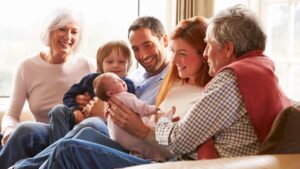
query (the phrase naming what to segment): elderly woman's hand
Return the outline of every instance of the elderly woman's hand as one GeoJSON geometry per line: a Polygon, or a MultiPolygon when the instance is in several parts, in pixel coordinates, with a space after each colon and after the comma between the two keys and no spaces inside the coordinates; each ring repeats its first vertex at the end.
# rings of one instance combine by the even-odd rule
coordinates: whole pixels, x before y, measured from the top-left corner
{"type": "Polygon", "coordinates": [[[6,143],[8,139],[15,129],[12,127],[7,127],[3,133],[3,137],[1,141],[2,146],[4,146],[6,143]]]}
{"type": "Polygon", "coordinates": [[[131,110],[116,98],[112,97],[108,102],[110,106],[108,111],[112,121],[120,127],[133,135],[134,135],[141,139],[145,139],[147,136],[151,129],[143,123],[143,122],[139,115],[131,110]]]}

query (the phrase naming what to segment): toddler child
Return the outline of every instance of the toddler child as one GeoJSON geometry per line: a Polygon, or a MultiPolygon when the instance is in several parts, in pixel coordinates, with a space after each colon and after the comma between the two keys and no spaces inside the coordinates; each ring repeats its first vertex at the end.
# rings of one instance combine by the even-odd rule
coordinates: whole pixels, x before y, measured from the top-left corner
{"type": "Polygon", "coordinates": [[[87,117],[83,114],[83,108],[78,105],[76,101],[76,96],[84,94],[88,95],[92,98],[95,97],[93,86],[93,82],[95,78],[105,72],[112,72],[114,73],[124,80],[128,87],[128,92],[135,93],[134,85],[133,82],[125,77],[129,68],[131,64],[131,53],[129,48],[125,41],[110,41],[99,48],[97,54],[97,73],[91,73],[82,78],[80,82],[72,86],[63,97],[63,101],[66,106],[68,110],[63,112],[65,113],[60,112],[50,111],[49,115],[50,117],[50,131],[49,138],[50,144],[61,138],[77,124],[87,117]]]}

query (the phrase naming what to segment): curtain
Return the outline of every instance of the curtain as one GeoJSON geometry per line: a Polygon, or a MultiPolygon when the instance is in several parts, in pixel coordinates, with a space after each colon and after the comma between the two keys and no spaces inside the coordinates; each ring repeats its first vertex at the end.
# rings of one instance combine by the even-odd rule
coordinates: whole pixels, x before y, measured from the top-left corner
{"type": "Polygon", "coordinates": [[[176,7],[176,23],[177,25],[179,21],[190,18],[194,16],[199,16],[199,15],[209,18],[207,17],[211,17],[213,13],[213,4],[214,0],[177,0],[176,7]]]}

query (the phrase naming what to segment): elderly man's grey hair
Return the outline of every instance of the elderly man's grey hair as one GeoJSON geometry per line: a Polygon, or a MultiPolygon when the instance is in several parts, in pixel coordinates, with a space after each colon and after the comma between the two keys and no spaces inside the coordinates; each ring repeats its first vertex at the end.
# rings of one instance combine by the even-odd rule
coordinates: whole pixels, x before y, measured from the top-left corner
{"type": "Polygon", "coordinates": [[[234,44],[235,52],[236,57],[238,57],[249,51],[254,50],[265,50],[266,40],[266,36],[256,17],[254,12],[242,5],[236,5],[222,11],[210,19],[207,31],[206,37],[216,41],[222,46],[228,41],[234,44]]]}
{"type": "Polygon", "coordinates": [[[58,8],[51,13],[46,19],[42,28],[41,37],[41,39],[44,45],[49,46],[50,44],[50,34],[51,32],[60,28],[72,22],[74,22],[78,24],[80,29],[79,30],[79,39],[75,49],[76,52],[80,46],[82,41],[82,37],[84,28],[84,25],[83,16],[77,11],[72,10],[72,9],[61,7],[62,8],[58,8]]]}

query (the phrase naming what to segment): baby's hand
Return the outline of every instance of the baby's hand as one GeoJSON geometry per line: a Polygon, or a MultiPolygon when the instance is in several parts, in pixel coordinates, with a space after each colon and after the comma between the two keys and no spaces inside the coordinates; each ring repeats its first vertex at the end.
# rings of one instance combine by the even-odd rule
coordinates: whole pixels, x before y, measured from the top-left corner
{"type": "Polygon", "coordinates": [[[79,110],[75,110],[73,113],[75,118],[75,123],[77,124],[81,122],[81,121],[85,119],[85,117],[83,113],[79,110]]]}
{"type": "Polygon", "coordinates": [[[175,106],[171,106],[173,107],[168,111],[167,112],[163,112],[160,110],[159,109],[158,113],[159,118],[165,117],[169,119],[174,122],[179,120],[179,117],[173,117],[176,111],[176,107],[175,106]]]}

